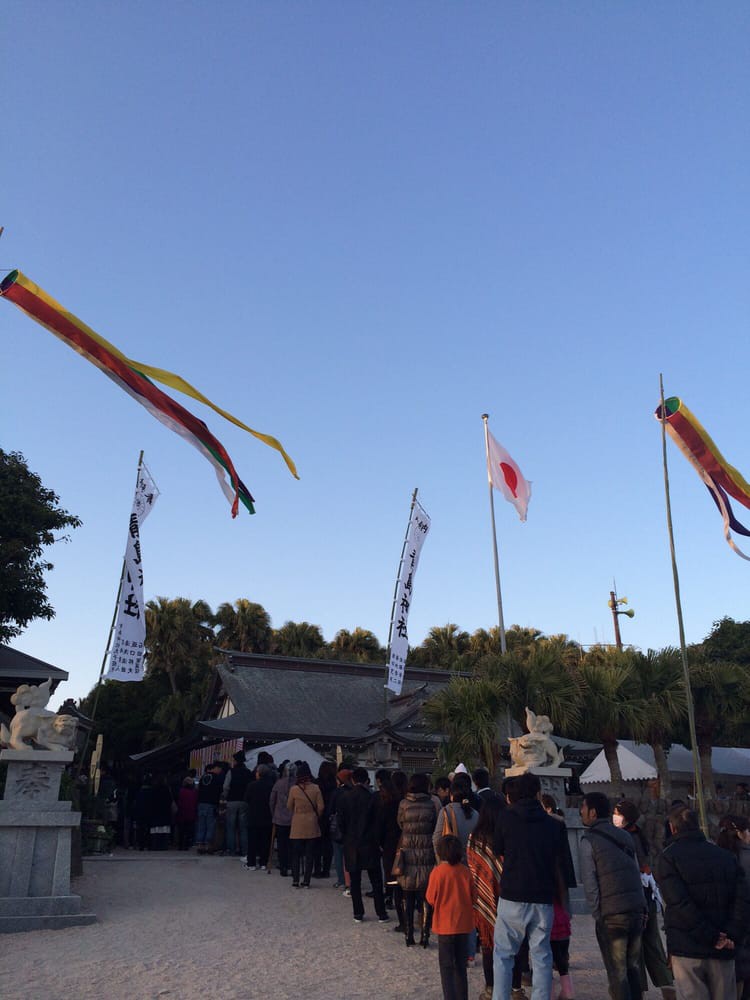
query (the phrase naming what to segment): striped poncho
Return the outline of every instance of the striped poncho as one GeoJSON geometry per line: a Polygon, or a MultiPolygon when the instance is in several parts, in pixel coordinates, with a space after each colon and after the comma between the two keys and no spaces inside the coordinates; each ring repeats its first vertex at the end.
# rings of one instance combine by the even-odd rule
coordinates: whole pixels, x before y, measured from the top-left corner
{"type": "Polygon", "coordinates": [[[502,863],[493,853],[491,845],[483,840],[476,840],[473,834],[469,838],[467,849],[467,860],[476,889],[475,921],[482,948],[493,948],[495,921],[502,874],[502,863]]]}

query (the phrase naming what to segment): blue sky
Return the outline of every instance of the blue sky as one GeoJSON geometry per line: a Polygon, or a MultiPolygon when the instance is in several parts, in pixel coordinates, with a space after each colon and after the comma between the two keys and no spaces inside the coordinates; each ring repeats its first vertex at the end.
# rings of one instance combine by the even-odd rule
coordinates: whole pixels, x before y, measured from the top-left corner
{"type": "MultiPolygon", "coordinates": [[[[678,642],[664,512],[659,426],[653,418],[662,371],[667,395],[682,395],[733,464],[750,477],[748,371],[748,127],[750,11],[746,4],[642,3],[48,3],[8,0],[0,45],[3,85],[0,266],[20,269],[130,357],[177,371],[250,425],[279,437],[300,468],[297,483],[277,454],[197,404],[189,403],[224,444],[257,501],[257,515],[233,520],[208,464],[97,371],[8,303],[0,303],[0,447],[19,451],[85,525],[53,550],[48,586],[58,617],[32,625],[14,645],[71,671],[65,694],[81,697],[96,680],[112,613],[140,448],[162,493],[143,531],[146,595],[259,601],[277,626],[290,619],[318,622],[329,640],[339,628],[368,627],[385,642],[396,570],[414,486],[433,521],[415,587],[409,638],[418,644],[431,626],[454,622],[470,631],[497,623],[481,413],[534,485],[527,524],[498,497],[497,515],[506,620],[587,642],[613,639],[607,600],[613,577],[637,613],[623,624],[624,639],[644,649],[678,642]]],[[[670,444],[673,508],[688,641],[699,641],[723,614],[746,620],[749,568],[723,542],[720,518],[694,472],[670,444]]]]}

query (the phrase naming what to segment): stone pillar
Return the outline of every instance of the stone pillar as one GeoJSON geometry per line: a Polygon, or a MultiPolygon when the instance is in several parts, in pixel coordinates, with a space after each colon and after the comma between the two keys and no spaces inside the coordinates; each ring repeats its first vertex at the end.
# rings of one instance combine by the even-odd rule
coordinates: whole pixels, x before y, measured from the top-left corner
{"type": "Polygon", "coordinates": [[[0,802],[0,933],[43,928],[47,929],[91,923],[97,919],[94,914],[81,912],[81,897],[70,892],[71,830],[80,825],[81,813],[72,811],[71,802],[58,800],[60,782],[64,766],[73,760],[73,751],[9,750],[0,751],[0,761],[8,765],[5,796],[0,802]]]}

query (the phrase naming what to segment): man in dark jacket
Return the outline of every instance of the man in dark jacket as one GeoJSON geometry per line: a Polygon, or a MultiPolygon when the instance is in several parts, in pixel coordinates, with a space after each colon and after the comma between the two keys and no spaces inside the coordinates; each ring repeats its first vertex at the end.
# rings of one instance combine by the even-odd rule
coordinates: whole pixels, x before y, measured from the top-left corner
{"type": "Polygon", "coordinates": [[[196,839],[197,853],[206,854],[211,847],[216,827],[216,819],[224,781],[224,770],[221,761],[214,761],[208,768],[200,780],[198,787],[198,805],[196,839]]]}
{"type": "Polygon", "coordinates": [[[513,967],[516,955],[527,934],[533,974],[532,1000],[549,1000],[552,984],[552,960],[550,936],[553,920],[553,898],[564,893],[561,867],[566,833],[564,825],[546,813],[539,800],[541,786],[538,776],[528,772],[514,779],[512,803],[499,814],[494,841],[494,853],[504,860],[494,939],[494,1000],[507,1000],[511,995],[513,967]]]}
{"type": "Polygon", "coordinates": [[[247,835],[247,806],[245,800],[245,793],[248,785],[252,779],[252,774],[245,765],[246,758],[244,751],[240,750],[233,755],[233,763],[225,777],[223,788],[223,796],[226,802],[226,845],[228,853],[232,855],[247,855],[248,851],[247,835]]]}
{"type": "Polygon", "coordinates": [[[640,968],[642,935],[647,908],[632,836],[624,830],[615,827],[610,820],[610,803],[603,793],[584,794],[580,812],[582,821],[587,830],[582,839],[579,852],[582,879],[587,899],[593,913],[597,939],[607,974],[611,1000],[641,1000],[642,993],[640,968]]]}
{"type": "Polygon", "coordinates": [[[350,885],[354,922],[361,923],[364,918],[364,908],[361,889],[361,872],[366,869],[372,886],[375,910],[380,921],[385,922],[389,920],[385,906],[380,854],[380,821],[379,796],[373,795],[369,788],[369,776],[367,770],[361,767],[355,769],[352,774],[353,788],[338,801],[337,810],[346,866],[350,876],[350,885]]]}
{"type": "Polygon", "coordinates": [[[734,855],[708,842],[699,827],[698,817],[692,809],[682,805],[672,810],[669,815],[672,839],[657,860],[655,873],[665,904],[665,925],[668,951],[679,996],[688,1000],[709,997],[713,1000],[734,1000],[736,994],[734,964],[734,948],[744,939],[750,917],[746,880],[743,871],[734,855]]]}

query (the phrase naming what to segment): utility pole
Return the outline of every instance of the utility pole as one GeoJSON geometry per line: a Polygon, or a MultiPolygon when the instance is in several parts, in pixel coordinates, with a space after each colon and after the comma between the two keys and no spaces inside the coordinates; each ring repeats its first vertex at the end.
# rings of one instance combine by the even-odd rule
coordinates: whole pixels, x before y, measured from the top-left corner
{"type": "Polygon", "coordinates": [[[618,598],[615,589],[610,592],[610,598],[608,605],[612,611],[616,646],[620,652],[623,648],[619,624],[619,615],[623,614],[630,618],[634,617],[635,613],[632,608],[626,609],[620,609],[619,606],[628,603],[627,598],[618,598]]]}

